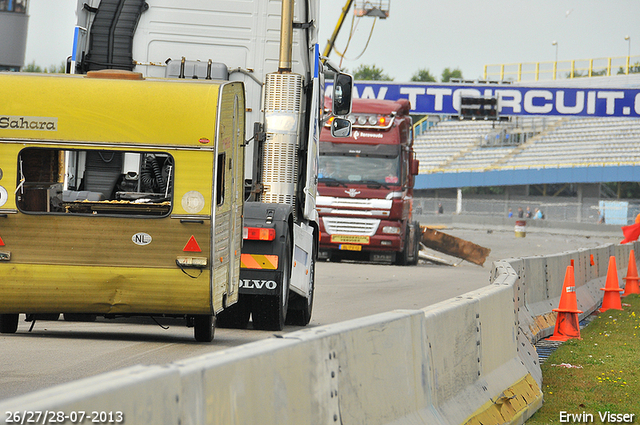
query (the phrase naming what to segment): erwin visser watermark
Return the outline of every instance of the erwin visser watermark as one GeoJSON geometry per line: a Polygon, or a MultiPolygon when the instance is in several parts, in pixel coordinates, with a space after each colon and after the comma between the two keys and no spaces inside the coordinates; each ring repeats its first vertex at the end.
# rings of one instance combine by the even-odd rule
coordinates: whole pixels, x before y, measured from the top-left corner
{"type": "Polygon", "coordinates": [[[609,411],[599,412],[595,415],[584,411],[580,413],[570,413],[566,411],[559,411],[559,423],[591,423],[595,422],[595,417],[598,417],[602,423],[635,423],[636,413],[613,413],[609,411]]]}

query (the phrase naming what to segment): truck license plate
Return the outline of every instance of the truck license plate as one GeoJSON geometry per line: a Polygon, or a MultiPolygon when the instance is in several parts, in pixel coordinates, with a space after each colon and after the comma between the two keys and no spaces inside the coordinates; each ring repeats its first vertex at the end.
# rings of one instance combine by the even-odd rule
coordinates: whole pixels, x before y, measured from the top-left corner
{"type": "Polygon", "coordinates": [[[360,251],[362,250],[362,247],[359,245],[341,244],[339,246],[340,251],[341,250],[360,251]]]}
{"type": "Polygon", "coordinates": [[[331,242],[336,243],[348,243],[369,244],[370,242],[370,236],[348,235],[331,235],[331,242]]]}

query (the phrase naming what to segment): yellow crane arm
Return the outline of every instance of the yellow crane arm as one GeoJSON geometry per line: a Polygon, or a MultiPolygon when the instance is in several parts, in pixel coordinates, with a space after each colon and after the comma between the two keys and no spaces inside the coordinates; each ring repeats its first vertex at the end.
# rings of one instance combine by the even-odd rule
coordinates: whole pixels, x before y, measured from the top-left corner
{"type": "Polygon", "coordinates": [[[347,14],[354,0],[347,0],[343,8],[337,24],[332,34],[331,39],[327,40],[327,44],[323,53],[323,57],[328,57],[331,52],[333,48],[338,34],[343,24],[347,14]]]}

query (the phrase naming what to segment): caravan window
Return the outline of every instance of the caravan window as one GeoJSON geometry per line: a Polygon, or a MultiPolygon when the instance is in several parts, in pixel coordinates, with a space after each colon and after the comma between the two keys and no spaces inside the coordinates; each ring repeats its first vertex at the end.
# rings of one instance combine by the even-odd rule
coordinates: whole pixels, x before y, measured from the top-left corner
{"type": "Polygon", "coordinates": [[[164,216],[171,212],[173,199],[174,161],[172,156],[165,152],[142,152],[115,150],[67,150],[29,147],[22,150],[18,157],[18,169],[16,199],[17,206],[22,212],[68,214],[164,216]]]}

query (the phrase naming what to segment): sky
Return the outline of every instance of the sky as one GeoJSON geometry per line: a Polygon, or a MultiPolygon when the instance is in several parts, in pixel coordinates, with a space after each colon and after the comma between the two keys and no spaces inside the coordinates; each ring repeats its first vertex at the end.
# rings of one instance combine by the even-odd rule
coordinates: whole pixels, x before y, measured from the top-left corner
{"type": "Polygon", "coordinates": [[[25,55],[25,66],[33,62],[43,68],[50,68],[53,64],[57,67],[66,61],[67,57],[71,55],[73,43],[74,28],[77,20],[75,15],[77,0],[29,0],[28,9],[29,16],[27,40],[25,55]]]}
{"type": "MultiPolygon", "coordinates": [[[[356,28],[341,66],[353,72],[360,65],[374,65],[399,83],[407,81],[420,69],[427,69],[439,80],[444,68],[460,69],[465,79],[482,79],[485,65],[554,61],[557,57],[559,61],[627,56],[629,50],[640,62],[640,0],[382,0],[384,4],[389,4],[389,17],[384,20],[365,17],[355,19],[356,28]],[[371,33],[371,38],[365,51],[365,45],[371,33]]],[[[61,64],[72,52],[76,0],[29,0],[29,27],[25,64],[34,62],[42,67],[61,64]]],[[[335,27],[346,0],[319,0],[321,5],[319,42],[322,51],[335,27]]],[[[353,13],[349,13],[337,39],[336,49],[343,53],[350,31],[353,13]]],[[[340,58],[335,51],[329,56],[333,63],[340,64],[340,58]]],[[[381,0],[369,0],[372,4],[378,4],[381,0]]],[[[356,0],[355,4],[362,4],[364,0],[356,0]]]]}

